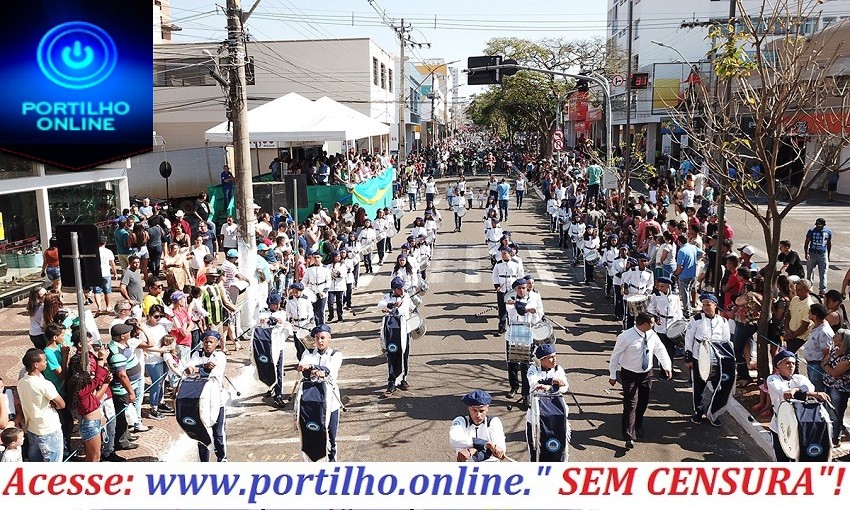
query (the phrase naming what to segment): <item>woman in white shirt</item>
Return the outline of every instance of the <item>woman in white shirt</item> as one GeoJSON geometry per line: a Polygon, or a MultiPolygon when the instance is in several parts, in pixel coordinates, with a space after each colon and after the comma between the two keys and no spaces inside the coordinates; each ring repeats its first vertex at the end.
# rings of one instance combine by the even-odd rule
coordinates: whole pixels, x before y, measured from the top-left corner
{"type": "Polygon", "coordinates": [[[373,274],[372,261],[373,253],[376,248],[377,240],[377,234],[375,228],[373,228],[371,220],[367,219],[364,224],[364,226],[359,235],[358,240],[365,267],[365,274],[373,274]]]}
{"type": "Polygon", "coordinates": [[[343,322],[343,309],[348,277],[349,267],[343,262],[341,253],[337,250],[330,253],[332,262],[327,266],[331,274],[331,278],[327,308],[328,308],[328,322],[334,321],[334,305],[336,305],[336,315],[339,322],[343,322]]]}
{"type": "MultiPolygon", "coordinates": [[[[344,309],[351,311],[353,290],[355,279],[355,265],[353,260],[349,256],[348,247],[343,247],[339,250],[342,262],[347,267],[346,278],[346,288],[344,298],[344,309]]],[[[353,311],[351,315],[355,315],[353,311]]]]}
{"type": "Polygon", "coordinates": [[[663,242],[656,248],[656,259],[655,257],[656,268],[660,268],[661,276],[669,278],[676,269],[676,247],[674,241],[673,234],[666,230],[663,234],[663,242]]]}
{"type": "Polygon", "coordinates": [[[408,261],[406,255],[401,254],[397,256],[397,261],[390,276],[390,280],[396,277],[401,277],[404,281],[404,291],[410,295],[418,284],[418,275],[408,261]]]}
{"type": "Polygon", "coordinates": [[[361,257],[361,245],[356,234],[352,232],[348,235],[348,239],[345,248],[348,255],[348,259],[351,263],[352,276],[354,289],[356,289],[359,282],[359,277],[361,257]]]}
{"type": "Polygon", "coordinates": [[[593,272],[596,264],[600,258],[599,254],[600,240],[593,225],[588,225],[584,233],[582,247],[585,266],[585,285],[591,285],[593,281],[593,272]]]}

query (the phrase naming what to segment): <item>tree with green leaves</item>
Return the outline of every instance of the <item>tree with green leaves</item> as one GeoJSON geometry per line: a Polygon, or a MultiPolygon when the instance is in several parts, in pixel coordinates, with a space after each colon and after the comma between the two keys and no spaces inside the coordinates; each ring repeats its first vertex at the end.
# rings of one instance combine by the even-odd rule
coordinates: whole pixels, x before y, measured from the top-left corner
{"type": "Polygon", "coordinates": [[[687,132],[691,147],[706,163],[709,179],[716,189],[722,189],[761,226],[768,261],[764,270],[763,299],[759,324],[758,369],[760,378],[769,376],[767,330],[773,293],[778,275],[777,265],[783,222],[795,207],[820,189],[829,173],[847,171],[847,160],[841,158],[842,149],[850,143],[850,110],[847,66],[850,61],[850,49],[843,43],[850,32],[850,23],[840,23],[813,35],[807,32],[818,17],[817,3],[806,0],[763,0],[756,9],[747,10],[738,0],[738,18],[713,27],[707,37],[716,43],[708,54],[715,79],[688,78],[687,88],[671,111],[677,123],[687,132]],[[789,197],[780,196],[780,189],[791,189],[789,197]]]}

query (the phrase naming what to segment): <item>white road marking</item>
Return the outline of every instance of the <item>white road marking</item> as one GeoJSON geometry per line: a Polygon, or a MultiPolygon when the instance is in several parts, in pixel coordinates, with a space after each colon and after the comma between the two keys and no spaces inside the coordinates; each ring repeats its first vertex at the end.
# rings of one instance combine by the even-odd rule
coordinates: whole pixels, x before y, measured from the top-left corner
{"type": "MultiPolygon", "coordinates": [[[[285,444],[301,444],[301,437],[282,437],[280,438],[272,438],[253,440],[228,440],[228,446],[269,446],[285,444]]],[[[366,442],[370,441],[370,435],[359,435],[355,436],[337,436],[337,442],[366,442]]]]}
{"type": "Polygon", "coordinates": [[[468,284],[476,284],[480,283],[482,279],[481,272],[479,268],[479,257],[481,257],[481,247],[477,245],[473,246],[468,246],[466,249],[466,260],[464,264],[464,268],[465,276],[464,281],[468,284]]]}
{"type": "Polygon", "coordinates": [[[554,273],[548,269],[548,263],[544,262],[545,258],[539,250],[529,249],[528,252],[528,258],[536,272],[536,278],[535,283],[538,283],[544,286],[554,287],[558,287],[558,285],[555,281],[556,278],[554,273]]]}

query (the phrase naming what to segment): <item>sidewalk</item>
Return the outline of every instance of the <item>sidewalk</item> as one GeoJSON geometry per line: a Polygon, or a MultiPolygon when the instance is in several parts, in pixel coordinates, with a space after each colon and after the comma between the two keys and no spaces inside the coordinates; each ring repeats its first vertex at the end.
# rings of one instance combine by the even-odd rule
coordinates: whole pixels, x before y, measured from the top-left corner
{"type": "MultiPolygon", "coordinates": [[[[7,388],[14,388],[22,367],[21,360],[27,349],[32,347],[28,334],[29,320],[26,310],[26,298],[4,308],[0,308],[0,322],[3,326],[0,330],[0,374],[7,388]]],[[[184,434],[173,415],[161,421],[146,419],[149,406],[145,403],[142,408],[143,423],[152,429],[138,434],[137,449],[117,452],[120,456],[133,461],[159,461],[164,459],[169,450],[184,434]]],[[[243,350],[228,355],[228,375],[232,378],[242,368],[249,363],[247,342],[243,340],[243,350]]],[[[109,333],[106,329],[115,316],[110,313],[96,317],[102,340],[106,342],[109,338],[109,333]]],[[[64,296],[67,307],[76,310],[76,301],[74,292],[65,292],[64,296]]],[[[80,447],[79,437],[75,430],[72,448],[80,447]]],[[[121,296],[113,292],[110,303],[114,304],[121,296]]],[[[175,460],[195,460],[196,456],[189,458],[187,453],[187,459],[172,459],[175,460]]]]}

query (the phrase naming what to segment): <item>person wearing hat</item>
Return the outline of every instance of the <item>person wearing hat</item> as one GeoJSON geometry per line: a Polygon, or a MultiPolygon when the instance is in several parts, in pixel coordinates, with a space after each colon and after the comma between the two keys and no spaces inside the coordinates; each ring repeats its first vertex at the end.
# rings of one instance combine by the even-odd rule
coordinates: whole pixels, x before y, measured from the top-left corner
{"type": "MultiPolygon", "coordinates": [[[[654,276],[652,271],[647,267],[648,261],[648,255],[641,253],[634,259],[629,259],[632,268],[622,274],[622,285],[624,300],[630,296],[643,295],[648,297],[654,288],[654,276]]],[[[623,330],[628,330],[634,326],[634,317],[626,305],[624,308],[623,330]]]]}
{"type": "Polygon", "coordinates": [[[653,330],[653,316],[643,311],[635,317],[635,326],[623,332],[617,337],[609,365],[609,385],[614,386],[617,382],[617,371],[619,367],[623,394],[622,432],[627,450],[634,447],[634,439],[643,437],[643,417],[648,405],[652,378],[653,356],[659,361],[667,379],[671,379],[672,362],[658,336],[653,330]]]}
{"type": "Polygon", "coordinates": [[[697,424],[702,422],[703,417],[707,416],[712,426],[721,426],[717,416],[722,412],[728,402],[728,397],[735,384],[735,356],[727,320],[718,314],[718,298],[712,294],[703,294],[700,298],[703,310],[693,315],[689,321],[685,336],[685,358],[687,370],[691,370],[693,410],[691,421],[697,424]],[[707,381],[702,378],[698,367],[701,351],[712,347],[717,353],[721,365],[712,380],[714,394],[708,399],[704,398],[707,381]]]}
{"type": "Polygon", "coordinates": [[[506,332],[507,312],[505,300],[505,295],[511,288],[511,286],[517,278],[521,277],[524,273],[523,269],[520,264],[513,260],[513,250],[508,247],[503,247],[500,252],[501,261],[495,264],[492,271],[492,281],[496,292],[498,315],[498,323],[497,336],[506,332]]]}
{"type": "MultiPolygon", "coordinates": [[[[286,313],[282,308],[282,298],[280,294],[271,293],[266,300],[266,307],[259,312],[257,325],[261,328],[275,328],[272,332],[268,349],[269,359],[266,363],[274,363],[275,381],[267,394],[273,401],[276,406],[281,407],[286,403],[282,390],[284,374],[284,353],[283,349],[286,336],[284,332],[289,329],[286,313]]],[[[259,363],[263,360],[258,360],[255,353],[254,363],[259,363]]],[[[254,342],[258,342],[258,337],[255,335],[254,342]]],[[[269,337],[262,335],[264,340],[269,337]]]]}
{"type": "Polygon", "coordinates": [[[467,407],[467,415],[456,417],[452,422],[449,433],[449,442],[451,447],[455,449],[457,462],[471,462],[496,461],[504,458],[506,450],[506,439],[502,422],[498,417],[493,417],[488,415],[492,397],[486,392],[482,390],[473,390],[466,394],[461,400],[467,407]]]}
{"type": "Polygon", "coordinates": [[[137,444],[130,442],[130,432],[126,409],[134,404],[137,398],[143,397],[135,391],[144,377],[143,366],[135,355],[134,350],[130,348],[128,344],[134,327],[128,324],[118,324],[112,326],[110,330],[111,341],[108,345],[108,367],[112,374],[112,380],[111,387],[113,403],[116,411],[115,428],[115,450],[128,450],[138,448],[137,444]]]}
{"type": "Polygon", "coordinates": [[[288,296],[285,307],[286,313],[286,318],[293,327],[293,338],[296,350],[296,357],[300,359],[306,348],[301,339],[304,331],[311,329],[315,319],[311,300],[308,296],[304,294],[305,287],[301,282],[291,283],[288,289],[288,296]]]}
{"type": "MultiPolygon", "coordinates": [[[[231,330],[229,318],[231,313],[235,313],[236,305],[230,300],[228,291],[227,293],[222,282],[222,271],[214,266],[207,270],[206,275],[207,279],[205,284],[201,286],[202,293],[200,298],[204,308],[207,313],[207,320],[211,329],[220,333],[226,328],[228,332],[231,330]]],[[[225,348],[224,342],[221,347],[225,348]]]]}
{"type": "MultiPolygon", "coordinates": [[[[557,393],[564,394],[570,389],[565,370],[557,364],[555,344],[541,344],[534,351],[535,363],[527,369],[527,378],[532,391],[543,393],[557,393]]],[[[530,461],[534,462],[538,457],[532,431],[533,417],[532,410],[529,408],[526,414],[526,438],[530,456],[530,461]]],[[[570,428],[567,422],[565,444],[568,444],[570,436],[570,428]]],[[[568,449],[565,447],[562,462],[568,461],[568,449]]]]}
{"type": "Polygon", "coordinates": [[[408,329],[408,321],[411,315],[415,312],[415,308],[410,298],[405,291],[405,281],[399,277],[393,277],[391,281],[391,293],[378,303],[384,315],[380,337],[381,350],[386,354],[388,366],[388,382],[384,397],[390,397],[399,388],[403,390],[409,389],[406,379],[408,372],[408,364],[410,345],[410,333],[408,329]]]}
{"type": "Polygon", "coordinates": [[[595,226],[591,224],[586,227],[582,242],[583,257],[584,261],[585,285],[589,286],[593,284],[593,276],[594,270],[599,259],[600,240],[595,226]]]}
{"type": "Polygon", "coordinates": [[[832,245],[833,234],[831,230],[826,227],[826,220],[822,218],[818,218],[815,223],[815,226],[807,231],[804,246],[804,253],[806,254],[807,278],[813,280],[814,270],[817,266],[819,279],[819,293],[822,297],[827,290],[827,272],[832,245]]]}
{"type": "Polygon", "coordinates": [[[678,295],[671,292],[672,286],[672,279],[665,277],[661,277],[656,282],[656,287],[650,297],[647,312],[656,317],[654,329],[667,350],[668,355],[672,360],[674,356],[674,342],[667,336],[667,329],[668,325],[676,321],[682,320],[684,317],[680,300],[678,295]]]}
{"type": "Polygon", "coordinates": [[[344,301],[349,273],[349,267],[345,264],[339,251],[334,250],[330,255],[332,260],[327,266],[331,278],[328,290],[328,322],[334,321],[334,305],[336,305],[336,315],[338,323],[343,321],[343,311],[344,301]]]}
{"type": "MultiPolygon", "coordinates": [[[[527,326],[518,330],[530,334],[530,328],[542,319],[542,303],[530,299],[528,289],[528,282],[522,277],[513,282],[511,286],[516,295],[515,300],[506,300],[506,307],[509,326],[527,326]]],[[[529,363],[511,362],[510,360],[507,364],[508,380],[510,389],[507,395],[511,398],[521,391],[522,401],[526,404],[530,389],[527,373],[529,368],[529,363]]],[[[506,353],[509,348],[510,335],[506,335],[506,353]]]]}
{"type": "Polygon", "coordinates": [[[317,252],[313,252],[307,255],[307,260],[309,265],[301,281],[305,288],[310,289],[317,299],[312,303],[314,312],[315,324],[320,325],[325,323],[325,316],[328,297],[328,293],[331,283],[331,274],[329,268],[323,265],[321,253],[317,252]]]}
{"type": "Polygon", "coordinates": [[[498,245],[503,235],[503,230],[499,223],[498,218],[493,217],[488,219],[490,221],[485,220],[485,241],[491,250],[498,245]]]}
{"type": "Polygon", "coordinates": [[[618,250],[619,236],[613,233],[607,236],[606,240],[606,244],[603,250],[601,261],[606,271],[606,284],[605,291],[606,297],[611,297],[613,290],[613,278],[616,272],[612,272],[614,262],[619,256],[619,248],[618,250]]]}
{"type": "Polygon", "coordinates": [[[376,246],[379,260],[378,263],[383,264],[387,251],[387,239],[389,235],[391,226],[394,226],[392,219],[386,217],[382,209],[376,211],[376,217],[372,223],[376,233],[376,246]]]}
{"type": "Polygon", "coordinates": [[[766,382],[773,412],[773,416],[769,426],[771,433],[775,458],[779,462],[788,462],[792,460],[784,453],[779,440],[778,411],[781,403],[792,399],[805,401],[810,398],[823,402],[831,402],[828,394],[821,392],[816,392],[812,383],[805,375],[795,373],[797,361],[795,354],[783,348],[774,355],[773,362],[776,372],[767,378],[766,382]]]}
{"type": "Polygon", "coordinates": [[[583,240],[586,228],[582,215],[576,210],[571,213],[571,222],[567,228],[566,237],[568,237],[572,250],[573,260],[572,264],[574,267],[578,266],[583,254],[583,240]]]}
{"type": "Polygon", "coordinates": [[[310,330],[315,342],[315,347],[304,352],[301,356],[296,370],[305,378],[326,383],[326,409],[328,437],[328,461],[335,462],[337,455],[337,445],[336,441],[339,423],[339,413],[341,406],[341,396],[337,383],[343,358],[342,353],[329,347],[332,337],[330,325],[322,324],[310,330]]]}
{"type": "MultiPolygon", "coordinates": [[[[202,334],[202,349],[194,352],[189,360],[185,373],[205,379],[216,380],[220,388],[220,406],[218,415],[212,426],[214,450],[218,462],[227,461],[226,435],[226,404],[230,397],[225,385],[225,377],[227,361],[225,353],[217,348],[221,342],[221,336],[217,331],[207,330],[202,334]]],[[[201,462],[209,462],[209,445],[198,443],[199,458],[201,462]]]]}
{"type": "Polygon", "coordinates": [[[178,233],[176,229],[178,225],[182,228],[182,232],[191,238],[191,227],[188,222],[184,219],[185,215],[184,211],[182,209],[178,209],[175,213],[172,222],[171,230],[171,234],[172,240],[176,238],[178,233]]]}
{"type": "Polygon", "coordinates": [[[614,306],[614,318],[618,321],[622,321],[625,315],[625,305],[623,299],[623,289],[622,278],[624,273],[637,264],[637,260],[629,257],[629,245],[623,244],[617,248],[617,255],[608,267],[608,275],[606,287],[606,295],[610,295],[613,288],[614,306]],[[631,259],[634,264],[629,264],[631,259]]]}
{"type": "Polygon", "coordinates": [[[225,256],[225,261],[221,263],[220,268],[222,275],[222,284],[227,291],[231,302],[236,303],[240,292],[240,285],[234,285],[237,280],[250,284],[249,279],[244,275],[240,273],[237,264],[239,257],[239,253],[237,249],[233,248],[226,251],[225,256]]]}

